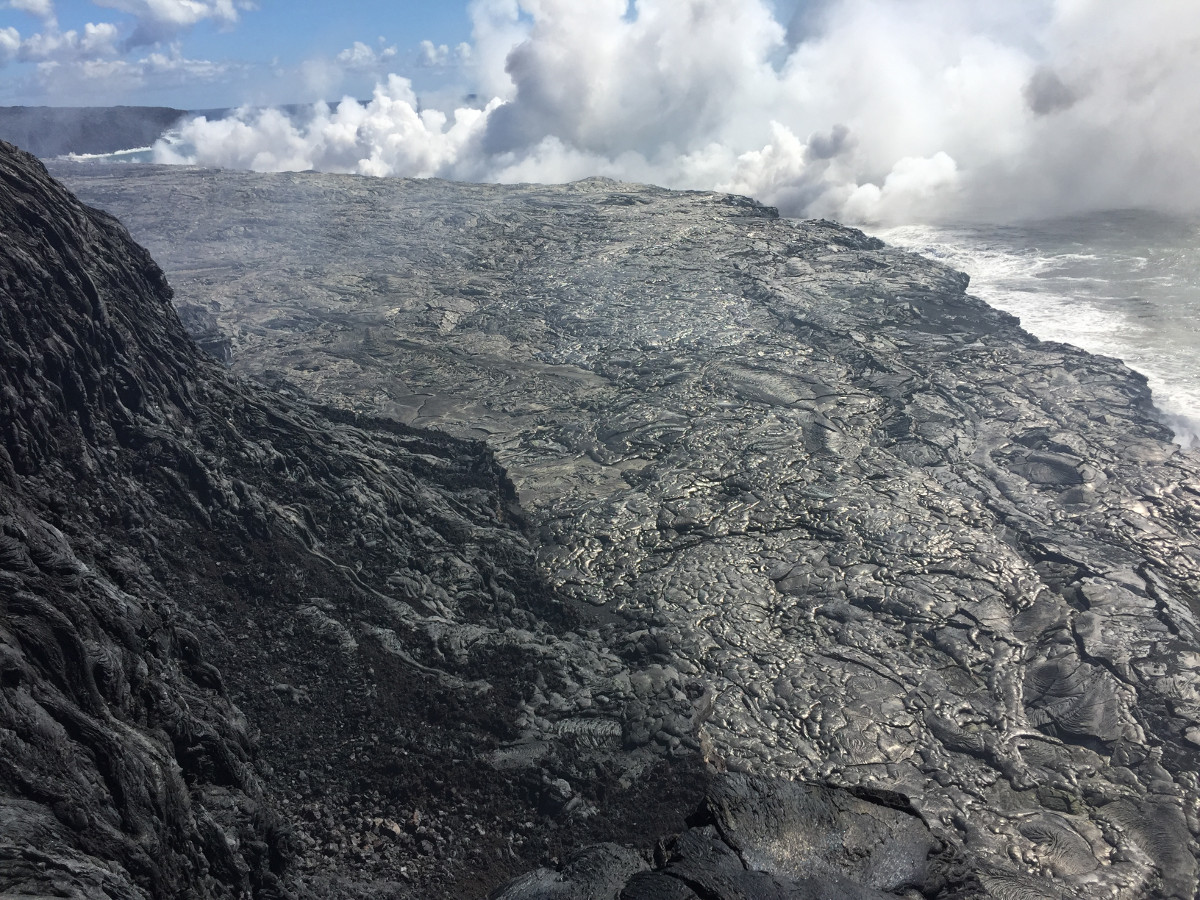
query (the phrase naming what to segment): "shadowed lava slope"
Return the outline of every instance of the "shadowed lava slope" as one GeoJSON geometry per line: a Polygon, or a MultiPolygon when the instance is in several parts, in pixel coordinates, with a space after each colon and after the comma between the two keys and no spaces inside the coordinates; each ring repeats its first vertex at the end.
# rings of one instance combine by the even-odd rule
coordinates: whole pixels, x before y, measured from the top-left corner
{"type": "Polygon", "coordinates": [[[833,785],[888,789],[909,798],[939,838],[962,848],[983,892],[996,897],[1191,897],[1196,886],[1200,661],[1196,619],[1200,574],[1200,470],[1155,420],[1144,381],[1117,362],[1032,338],[1015,321],[965,294],[965,277],[827,222],[789,223],[746,200],[589,180],[565,187],[456,185],[301,174],[271,176],[194,170],[58,168],[92,202],[118,212],[164,261],[184,300],[211,310],[234,347],[234,368],[325,401],[487,440],[509,472],[540,535],[541,568],[564,593],[595,607],[601,635],[635,670],[628,684],[582,673],[573,691],[537,691],[508,760],[517,772],[544,752],[537,736],[557,727],[676,755],[699,754],[712,765],[833,785]]]}
{"type": "MultiPolygon", "coordinates": [[[[500,778],[496,754],[528,728],[524,702],[542,688],[569,691],[577,669],[614,675],[625,669],[615,655],[569,630],[572,620],[537,571],[512,486],[483,444],[280,398],[235,380],[188,339],[170,303],[171,292],[160,270],[114,218],[81,205],[52,181],[34,158],[0,142],[0,851],[0,893],[85,897],[474,896],[554,852],[548,813],[595,799],[556,784],[582,767],[603,765],[607,750],[554,733],[545,735],[540,766],[500,778]]],[[[669,786],[637,800],[651,828],[677,827],[657,817],[692,806],[704,788],[647,755],[641,768],[669,786]]],[[[625,824],[600,814],[563,839],[601,840],[625,824]]],[[[588,782],[602,791],[616,784],[601,771],[588,782]]]]}

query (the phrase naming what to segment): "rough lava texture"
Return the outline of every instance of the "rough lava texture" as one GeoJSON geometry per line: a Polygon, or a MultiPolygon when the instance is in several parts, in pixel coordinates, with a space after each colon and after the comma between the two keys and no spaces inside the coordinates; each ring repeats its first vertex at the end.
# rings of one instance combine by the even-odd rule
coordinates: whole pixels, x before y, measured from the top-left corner
{"type": "MultiPolygon", "coordinates": [[[[428,897],[494,879],[496,853],[541,865],[495,893],[498,898],[990,897],[1191,898],[1198,878],[1200,467],[1156,420],[1145,383],[1118,362],[1038,340],[966,293],[966,277],[828,222],[789,222],[744,199],[591,180],[567,186],[472,186],[327,176],[58,166],[86,199],[116,212],[166,265],[183,301],[210,312],[230,343],[235,371],[349,411],[319,414],[296,400],[268,400],[195,363],[222,395],[292,411],[266,439],[285,463],[224,450],[198,467],[247,484],[246,493],[162,482],[200,521],[156,545],[185,563],[147,572],[182,609],[205,546],[225,547],[231,494],[299,549],[294,558],[327,560],[320,586],[262,567],[283,554],[279,540],[222,574],[225,607],[207,606],[192,646],[212,655],[230,697],[260,731],[258,779],[305,843],[290,877],[315,889],[315,870],[399,880],[411,865],[428,897]],[[473,505],[432,447],[457,460],[464,445],[405,430],[412,424],[486,440],[517,486],[536,546],[507,526],[513,499],[483,448],[472,444],[491,488],[473,505]],[[443,478],[407,507],[397,480],[424,460],[443,478]],[[651,853],[644,831],[699,803],[688,827],[651,853]],[[432,509],[441,522],[420,554],[404,543],[432,509]],[[287,630],[328,640],[319,660],[287,630]]],[[[258,436],[252,415],[209,420],[234,448],[258,436]]],[[[77,554],[96,526],[56,523],[77,554]]],[[[148,405],[182,417],[190,394],[148,405]]],[[[256,546],[237,532],[228,554],[256,546]]],[[[191,802],[206,802],[203,766],[191,802]]],[[[211,433],[195,424],[189,448],[211,433]]]]}
{"type": "MultiPolygon", "coordinates": [[[[996,897],[1191,897],[1195,889],[1200,691],[1196,614],[1200,575],[1200,469],[1156,420],[1144,381],[1117,362],[1038,340],[966,293],[966,277],[829,222],[789,222],[744,199],[591,180],[563,187],[471,186],[302,174],[267,176],[195,170],[61,168],[91,201],[117,211],[165,262],[185,301],[210,309],[233,347],[235,369],[323,401],[486,440],[512,477],[538,535],[541,570],[563,594],[593,608],[598,635],[628,669],[580,671],[529,696],[514,739],[498,756],[517,773],[536,766],[556,731],[769,777],[904,796],[938,840],[961,854],[979,892],[996,897]]],[[[717,888],[688,885],[700,896],[741,896],[717,888]]]]}

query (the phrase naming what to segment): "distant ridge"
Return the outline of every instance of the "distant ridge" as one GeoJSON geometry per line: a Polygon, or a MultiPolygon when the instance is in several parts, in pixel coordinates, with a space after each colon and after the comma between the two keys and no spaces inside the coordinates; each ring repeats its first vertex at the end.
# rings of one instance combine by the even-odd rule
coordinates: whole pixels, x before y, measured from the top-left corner
{"type": "Polygon", "coordinates": [[[0,107],[0,138],[14,144],[39,157],[47,158],[72,153],[86,154],[107,153],[150,145],[189,112],[167,107],[117,106],[111,107],[0,107]]]}

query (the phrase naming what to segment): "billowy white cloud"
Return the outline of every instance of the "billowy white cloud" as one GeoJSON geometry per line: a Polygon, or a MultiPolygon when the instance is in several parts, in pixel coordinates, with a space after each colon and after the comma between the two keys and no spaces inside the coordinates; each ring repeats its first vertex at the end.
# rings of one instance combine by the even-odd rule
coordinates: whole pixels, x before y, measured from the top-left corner
{"type": "Polygon", "coordinates": [[[160,83],[165,79],[181,82],[214,82],[225,77],[240,67],[236,64],[219,61],[191,58],[184,56],[178,43],[169,46],[165,52],[157,51],[150,53],[135,63],[145,80],[160,83]]]}
{"type": "Polygon", "coordinates": [[[83,34],[79,38],[79,49],[82,54],[92,58],[114,55],[118,52],[117,45],[119,34],[117,26],[111,23],[85,23],[83,34]]]}
{"type": "Polygon", "coordinates": [[[200,157],[208,165],[264,171],[301,170],[319,167],[326,171],[385,176],[400,171],[419,177],[434,176],[454,166],[455,162],[477,156],[471,145],[478,142],[493,106],[483,110],[458,110],[452,117],[436,110],[418,111],[417,99],[408,80],[394,75],[375,88],[372,99],[364,105],[348,97],[334,108],[319,103],[305,123],[299,123],[278,110],[241,110],[236,116],[210,121],[201,116],[183,126],[181,137],[194,156],[186,157],[165,143],[159,143],[156,156],[160,162],[177,163],[200,157]]]}
{"type": "Polygon", "coordinates": [[[57,20],[53,0],[5,0],[0,3],[0,8],[8,8],[27,13],[40,19],[46,27],[57,27],[57,20]]]}
{"type": "Polygon", "coordinates": [[[134,17],[136,26],[128,39],[128,47],[136,47],[171,41],[181,34],[203,21],[212,21],[221,26],[230,27],[238,21],[241,12],[256,8],[256,4],[247,0],[93,0],[96,5],[116,10],[134,17]]]}
{"type": "Polygon", "coordinates": [[[446,44],[436,45],[431,41],[423,40],[420,44],[420,52],[419,61],[422,66],[429,67],[443,67],[453,65],[459,65],[469,62],[472,56],[472,46],[468,43],[460,43],[453,48],[446,44]]]}
{"type": "MultiPolygon", "coordinates": [[[[89,22],[78,29],[60,30],[53,0],[0,0],[0,8],[19,10],[41,19],[41,29],[24,37],[13,27],[0,28],[0,66],[13,61],[31,66],[22,82],[24,89],[62,102],[106,104],[125,94],[214,82],[248,70],[245,64],[188,58],[181,50],[179,36],[206,19],[224,27],[236,24],[242,11],[256,8],[251,0],[93,0],[94,4],[124,14],[117,22],[89,22]]],[[[384,75],[386,54],[378,54],[377,74],[384,75]]]]}
{"type": "MultiPolygon", "coordinates": [[[[184,133],[192,149],[162,148],[161,158],[247,168],[307,168],[389,175],[431,175],[476,180],[561,180],[593,174],[747,193],[796,215],[824,215],[871,223],[1030,216],[1129,206],[1200,210],[1200,4],[1176,2],[1137,5],[1118,0],[959,0],[834,0],[802,4],[798,15],[783,23],[764,0],[474,0],[470,67],[483,107],[423,112],[404,79],[383,80],[368,104],[345,102],[300,124],[273,113],[244,111],[232,120],[194,122],[184,133]]],[[[428,45],[430,62],[450,62],[451,50],[428,45]]]]}
{"type": "Polygon", "coordinates": [[[344,50],[337,55],[336,60],[342,67],[351,70],[373,70],[390,63],[397,57],[397,50],[395,46],[382,47],[378,50],[360,41],[356,41],[351,47],[344,50]]]}
{"type": "Polygon", "coordinates": [[[380,37],[374,46],[358,40],[332,57],[312,57],[305,60],[295,69],[277,66],[274,74],[278,82],[291,82],[302,84],[307,95],[322,97],[339,96],[347,82],[369,85],[380,80],[385,80],[390,70],[397,63],[398,51],[396,45],[388,45],[384,38],[380,37]]]}
{"type": "Polygon", "coordinates": [[[87,58],[61,54],[38,63],[34,75],[43,92],[51,96],[70,97],[80,105],[99,105],[107,102],[113,93],[132,92],[151,87],[165,88],[215,82],[227,77],[238,68],[234,64],[184,57],[178,44],[174,44],[161,51],[152,52],[140,58],[132,59],[113,57],[87,58]]]}
{"type": "Polygon", "coordinates": [[[20,33],[14,28],[10,26],[4,28],[0,28],[0,67],[17,57],[21,44],[21,40],[20,33]]]}
{"type": "Polygon", "coordinates": [[[117,56],[121,52],[118,48],[119,30],[113,23],[87,23],[82,32],[71,30],[61,32],[53,28],[33,35],[21,43],[17,56],[21,61],[32,62],[56,61],[69,63],[75,61],[91,60],[117,56]]]}

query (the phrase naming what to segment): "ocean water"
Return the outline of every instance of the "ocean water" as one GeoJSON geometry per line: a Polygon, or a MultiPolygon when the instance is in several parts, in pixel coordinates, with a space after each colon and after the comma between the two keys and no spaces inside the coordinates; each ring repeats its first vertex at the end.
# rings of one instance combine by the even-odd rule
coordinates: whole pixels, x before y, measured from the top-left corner
{"type": "Polygon", "coordinates": [[[1120,211],[1016,225],[998,226],[905,226],[873,232],[890,244],[931,256],[971,275],[970,293],[1020,318],[1024,328],[1040,338],[1069,343],[1094,353],[1116,357],[1148,377],[1156,406],[1182,446],[1200,448],[1200,221],[1143,211],[1120,211]]]}
{"type": "Polygon", "coordinates": [[[109,153],[95,154],[88,154],[70,153],[57,158],[74,162],[90,162],[106,164],[111,163],[146,163],[153,162],[153,146],[146,146],[117,151],[109,153]]]}
{"type": "MultiPolygon", "coordinates": [[[[99,164],[122,163],[153,163],[155,159],[155,149],[152,145],[129,148],[108,153],[87,154],[83,153],[69,153],[57,158],[77,163],[94,163],[99,164]]],[[[182,141],[181,131],[177,128],[172,128],[162,133],[157,139],[172,147],[180,145],[182,141]]]]}

